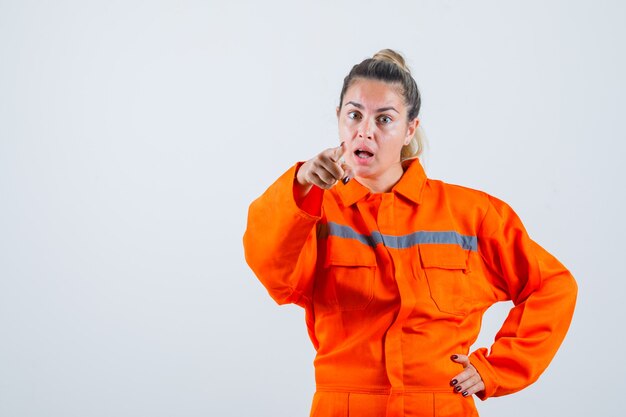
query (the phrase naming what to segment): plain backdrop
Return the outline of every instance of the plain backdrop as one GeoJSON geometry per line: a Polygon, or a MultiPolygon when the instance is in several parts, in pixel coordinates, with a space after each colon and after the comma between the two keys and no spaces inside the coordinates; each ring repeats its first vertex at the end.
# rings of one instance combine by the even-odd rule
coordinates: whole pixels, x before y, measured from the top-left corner
{"type": "MultiPolygon", "coordinates": [[[[320,1],[0,1],[0,417],[141,416],[308,416],[314,388],[313,365],[314,351],[306,333],[303,311],[295,306],[277,307],[244,262],[242,243],[249,203],[290,166],[338,143],[335,111],[342,82],[350,67],[385,47],[403,52],[424,96],[421,120],[430,144],[423,160],[429,177],[483,190],[508,202],[519,213],[532,237],[569,267],[579,283],[578,304],[570,332],[553,362],[538,382],[518,394],[477,402],[482,416],[622,416],[623,408],[625,276],[622,263],[626,258],[624,97],[626,93],[624,1],[320,1]]],[[[489,346],[510,305],[501,304],[488,311],[477,346],[489,346]]]]}

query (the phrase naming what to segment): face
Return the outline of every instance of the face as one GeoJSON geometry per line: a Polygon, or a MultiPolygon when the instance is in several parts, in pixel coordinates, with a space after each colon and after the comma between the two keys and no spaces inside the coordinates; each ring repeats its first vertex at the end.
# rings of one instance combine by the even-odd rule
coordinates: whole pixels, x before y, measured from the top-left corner
{"type": "Polygon", "coordinates": [[[345,93],[341,109],[337,108],[340,141],[344,141],[346,149],[343,156],[346,162],[353,169],[355,177],[384,181],[388,178],[396,177],[394,183],[402,174],[402,169],[400,156],[402,147],[410,142],[418,123],[416,118],[410,124],[407,118],[408,109],[404,102],[404,98],[401,93],[401,88],[398,84],[368,79],[356,79],[345,93]]]}

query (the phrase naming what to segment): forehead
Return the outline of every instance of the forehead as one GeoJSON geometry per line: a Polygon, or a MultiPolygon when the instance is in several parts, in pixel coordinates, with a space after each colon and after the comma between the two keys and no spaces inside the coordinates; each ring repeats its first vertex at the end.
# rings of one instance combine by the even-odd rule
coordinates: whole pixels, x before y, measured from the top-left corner
{"type": "Polygon", "coordinates": [[[402,94],[402,88],[400,84],[396,83],[388,83],[383,81],[359,78],[352,83],[345,93],[343,101],[344,105],[350,101],[356,102],[368,108],[378,108],[392,106],[400,110],[398,107],[404,108],[404,98],[402,94]]]}

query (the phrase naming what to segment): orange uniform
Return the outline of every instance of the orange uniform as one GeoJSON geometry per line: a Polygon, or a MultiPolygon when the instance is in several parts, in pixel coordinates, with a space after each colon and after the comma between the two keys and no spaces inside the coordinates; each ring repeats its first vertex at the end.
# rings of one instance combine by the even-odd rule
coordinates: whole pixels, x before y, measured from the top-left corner
{"type": "Polygon", "coordinates": [[[355,179],[326,191],[314,187],[300,207],[294,198],[294,178],[300,163],[292,167],[251,204],[244,241],[246,261],[277,303],[294,303],[305,308],[307,329],[317,352],[315,360],[316,391],[310,416],[401,417],[478,415],[472,399],[453,392],[449,380],[463,369],[449,358],[454,353],[466,354],[479,333],[483,312],[497,301],[512,300],[514,305],[489,351],[483,347],[471,353],[470,360],[484,381],[486,389],[476,395],[481,399],[516,392],[535,381],[553,358],[570,325],[578,287],[566,268],[528,236],[517,215],[503,202],[485,193],[427,178],[418,160],[409,161],[402,177],[389,193],[372,193],[355,179]]]}

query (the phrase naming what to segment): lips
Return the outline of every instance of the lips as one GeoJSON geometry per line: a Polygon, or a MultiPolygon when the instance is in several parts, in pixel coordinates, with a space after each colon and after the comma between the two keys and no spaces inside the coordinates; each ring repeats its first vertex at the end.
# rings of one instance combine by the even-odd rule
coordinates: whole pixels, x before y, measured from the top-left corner
{"type": "Polygon", "coordinates": [[[353,153],[359,158],[364,159],[372,157],[373,155],[372,153],[364,150],[357,150],[353,153]]]}
{"type": "Polygon", "coordinates": [[[360,146],[359,146],[355,148],[354,154],[357,158],[362,159],[366,159],[370,158],[374,156],[374,152],[368,147],[364,145],[360,146]]]}

